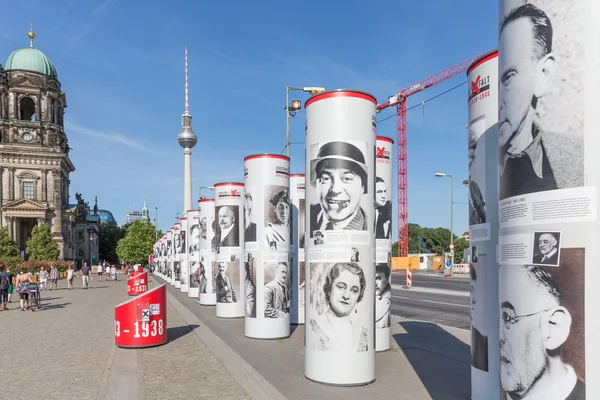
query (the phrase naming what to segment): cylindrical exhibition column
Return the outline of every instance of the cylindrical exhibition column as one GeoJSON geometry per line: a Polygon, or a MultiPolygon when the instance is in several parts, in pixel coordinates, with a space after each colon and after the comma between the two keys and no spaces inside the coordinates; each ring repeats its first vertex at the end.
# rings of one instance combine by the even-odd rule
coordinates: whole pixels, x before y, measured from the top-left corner
{"type": "Polygon", "coordinates": [[[369,384],[375,380],[375,321],[374,212],[376,118],[376,99],[369,94],[351,90],[337,90],[316,95],[306,102],[306,220],[308,224],[306,242],[306,299],[305,375],[308,379],[332,385],[348,386],[369,384]]]}
{"type": "Polygon", "coordinates": [[[160,274],[161,278],[166,280],[167,257],[167,244],[166,246],[167,240],[166,238],[167,236],[165,232],[160,240],[160,274]]]}
{"type": "Polygon", "coordinates": [[[244,276],[244,269],[242,265],[242,261],[244,250],[243,225],[241,212],[243,207],[244,197],[244,185],[240,183],[219,183],[214,185],[215,189],[215,210],[216,232],[212,242],[212,246],[216,254],[213,264],[213,278],[215,283],[216,301],[216,317],[230,318],[245,317],[245,301],[243,280],[244,276]]]}
{"type": "Polygon", "coordinates": [[[188,288],[188,297],[195,298],[193,297],[198,297],[199,288],[198,287],[198,277],[197,273],[199,264],[199,240],[200,236],[199,221],[199,210],[188,210],[187,215],[187,250],[189,269],[187,276],[187,280],[189,283],[188,288]]]}
{"type": "Polygon", "coordinates": [[[212,247],[216,231],[215,212],[215,199],[202,199],[198,201],[199,217],[199,260],[197,278],[199,289],[199,302],[201,305],[214,306],[217,298],[215,281],[216,275],[213,268],[213,263],[215,259],[215,253],[212,247]]]}
{"type": "Polygon", "coordinates": [[[173,244],[174,228],[171,228],[167,233],[167,281],[173,286],[175,281],[174,278],[174,263],[173,244]]]}
{"type": "Polygon", "coordinates": [[[245,335],[250,338],[265,339],[274,339],[290,337],[290,267],[289,252],[291,240],[290,222],[291,212],[289,190],[290,186],[289,167],[289,158],[281,155],[261,154],[246,157],[244,161],[244,230],[245,246],[244,269],[245,309],[245,335]]]}
{"type": "Polygon", "coordinates": [[[468,90],[469,212],[469,225],[471,252],[470,266],[471,282],[471,385],[472,399],[498,399],[500,395],[499,388],[499,367],[498,334],[499,324],[497,259],[496,254],[496,245],[498,241],[498,156],[497,146],[498,140],[498,52],[494,51],[479,58],[468,68],[468,79],[470,83],[468,90]]]}
{"type": "Polygon", "coordinates": [[[290,249],[291,300],[290,317],[290,323],[297,325],[304,324],[305,320],[305,253],[304,249],[305,235],[305,174],[290,174],[290,195],[292,207],[292,214],[291,224],[292,236],[292,245],[290,249]]]}
{"type": "Polygon", "coordinates": [[[181,288],[181,280],[180,282],[181,273],[181,222],[177,222],[174,227],[173,240],[173,252],[174,256],[173,269],[174,284],[177,289],[181,288]]]}
{"type": "Polygon", "coordinates": [[[165,344],[167,341],[167,322],[166,283],[135,297],[134,297],[124,303],[115,306],[115,343],[118,347],[129,348],[145,348],[165,344]]]}
{"type": "Polygon", "coordinates": [[[188,228],[188,223],[187,212],[184,218],[179,219],[181,223],[180,232],[180,272],[179,276],[180,284],[180,291],[186,293],[189,289],[189,264],[187,244],[188,238],[187,232],[188,228]]]}
{"type": "Polygon", "coordinates": [[[375,286],[375,340],[376,352],[390,350],[391,338],[391,304],[392,300],[391,289],[391,273],[392,219],[392,203],[391,203],[393,188],[392,158],[394,141],[388,137],[376,136],[375,167],[376,176],[375,181],[375,240],[376,251],[375,286]]]}
{"type": "Polygon", "coordinates": [[[600,316],[598,312],[600,271],[597,266],[600,225],[597,220],[599,173],[600,98],[597,94],[599,89],[600,51],[598,47],[600,6],[596,1],[531,0],[526,3],[500,0],[498,73],[499,79],[499,231],[498,236],[500,326],[499,330],[500,384],[509,399],[600,399],[600,382],[593,378],[600,376],[600,316]]]}

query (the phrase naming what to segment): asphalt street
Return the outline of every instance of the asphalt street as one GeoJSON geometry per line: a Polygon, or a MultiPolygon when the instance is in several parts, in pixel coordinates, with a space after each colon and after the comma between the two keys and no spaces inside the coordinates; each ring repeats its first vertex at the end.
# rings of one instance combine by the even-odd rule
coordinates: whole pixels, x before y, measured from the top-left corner
{"type": "Polygon", "coordinates": [[[392,314],[400,317],[436,323],[469,330],[470,324],[470,281],[468,275],[463,277],[445,277],[438,273],[424,272],[412,272],[412,286],[409,290],[402,287],[406,284],[406,275],[404,271],[392,273],[392,314]]]}

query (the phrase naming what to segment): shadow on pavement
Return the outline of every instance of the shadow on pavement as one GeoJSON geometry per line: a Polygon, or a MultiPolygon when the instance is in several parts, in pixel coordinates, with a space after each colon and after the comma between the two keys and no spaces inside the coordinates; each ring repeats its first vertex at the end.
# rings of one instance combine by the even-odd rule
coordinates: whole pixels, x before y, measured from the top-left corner
{"type": "Polygon", "coordinates": [[[44,301],[50,301],[60,299],[63,297],[43,297],[42,295],[41,300],[44,301]]]}
{"type": "Polygon", "coordinates": [[[470,399],[470,346],[464,343],[437,325],[431,323],[412,321],[405,321],[399,323],[406,332],[393,335],[394,339],[402,350],[428,392],[433,399],[470,399]]]}
{"type": "Polygon", "coordinates": [[[42,306],[41,311],[53,309],[58,309],[63,308],[67,305],[70,305],[71,303],[72,302],[67,302],[65,303],[56,304],[46,305],[42,304],[42,306]]]}
{"type": "Polygon", "coordinates": [[[182,325],[184,326],[173,327],[169,327],[167,330],[167,334],[168,342],[172,342],[192,332],[192,330],[196,329],[200,325],[182,325]]]}

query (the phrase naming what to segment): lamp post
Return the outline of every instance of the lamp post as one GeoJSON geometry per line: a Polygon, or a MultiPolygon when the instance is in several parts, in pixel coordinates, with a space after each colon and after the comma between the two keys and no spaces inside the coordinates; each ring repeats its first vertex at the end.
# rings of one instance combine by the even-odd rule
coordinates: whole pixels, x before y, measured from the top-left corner
{"type": "Polygon", "coordinates": [[[158,207],[155,207],[155,240],[157,240],[158,236],[158,207]]]}
{"type": "Polygon", "coordinates": [[[286,86],[286,104],[285,108],[286,114],[286,156],[289,157],[290,156],[290,152],[289,148],[290,144],[290,116],[301,109],[301,100],[292,100],[290,105],[289,98],[289,91],[301,91],[309,93],[313,95],[323,92],[325,89],[321,87],[294,87],[286,86]]]}
{"type": "MultiPolygon", "coordinates": [[[[450,248],[452,255],[454,254],[453,233],[453,209],[454,205],[453,196],[453,177],[451,174],[439,173],[435,173],[435,177],[441,178],[444,177],[449,177],[450,179],[450,203],[451,207],[450,214],[450,248]]],[[[453,276],[453,269],[451,265],[450,270],[450,275],[453,276]]]]}
{"type": "Polygon", "coordinates": [[[93,261],[92,246],[93,238],[93,234],[91,230],[90,232],[90,268],[92,267],[93,261]]]}
{"type": "Polygon", "coordinates": [[[202,189],[206,189],[213,190],[215,189],[214,186],[200,186],[199,191],[199,198],[202,199],[202,189]]]}

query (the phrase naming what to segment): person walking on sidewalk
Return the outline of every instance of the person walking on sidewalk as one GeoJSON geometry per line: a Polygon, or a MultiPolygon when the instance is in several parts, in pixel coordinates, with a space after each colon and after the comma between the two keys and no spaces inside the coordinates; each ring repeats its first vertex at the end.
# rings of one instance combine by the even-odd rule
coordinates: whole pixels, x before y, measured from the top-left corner
{"type": "MultiPolygon", "coordinates": [[[[12,297],[14,285],[14,276],[11,271],[10,268],[11,267],[6,267],[6,275],[8,276],[9,282],[9,287],[8,291],[7,302],[10,303],[12,297]]],[[[4,308],[6,309],[6,304],[4,308]]]]}
{"type": "Polygon", "coordinates": [[[102,264],[98,264],[97,267],[98,281],[102,281],[103,269],[104,268],[102,264]]]}
{"type": "Polygon", "coordinates": [[[57,290],[58,275],[58,271],[53,264],[51,264],[50,275],[50,290],[57,290]]]}
{"type": "Polygon", "coordinates": [[[89,285],[90,275],[91,269],[85,261],[84,264],[81,270],[82,276],[82,285],[83,289],[88,289],[89,285]]]}
{"type": "Polygon", "coordinates": [[[73,284],[74,274],[75,272],[72,265],[69,265],[67,272],[67,276],[68,290],[70,290],[73,288],[73,284]]]}
{"type": "Polygon", "coordinates": [[[0,262],[0,311],[7,309],[8,295],[8,291],[11,284],[10,279],[8,273],[3,272],[5,266],[4,263],[0,262]]]}
{"type": "Polygon", "coordinates": [[[16,278],[15,285],[20,296],[20,303],[21,311],[25,311],[25,307],[29,310],[29,291],[28,284],[33,283],[29,274],[28,275],[23,267],[20,272],[16,278]]]}
{"type": "Polygon", "coordinates": [[[110,272],[111,270],[110,265],[106,264],[105,269],[105,280],[108,281],[110,280],[110,272]]]}
{"type": "Polygon", "coordinates": [[[110,273],[111,273],[112,280],[116,281],[117,279],[117,270],[115,265],[113,264],[110,269],[110,273]]]}
{"type": "Polygon", "coordinates": [[[47,288],[48,272],[44,269],[46,268],[42,266],[39,273],[40,281],[40,282],[39,290],[47,290],[47,288]]]}

